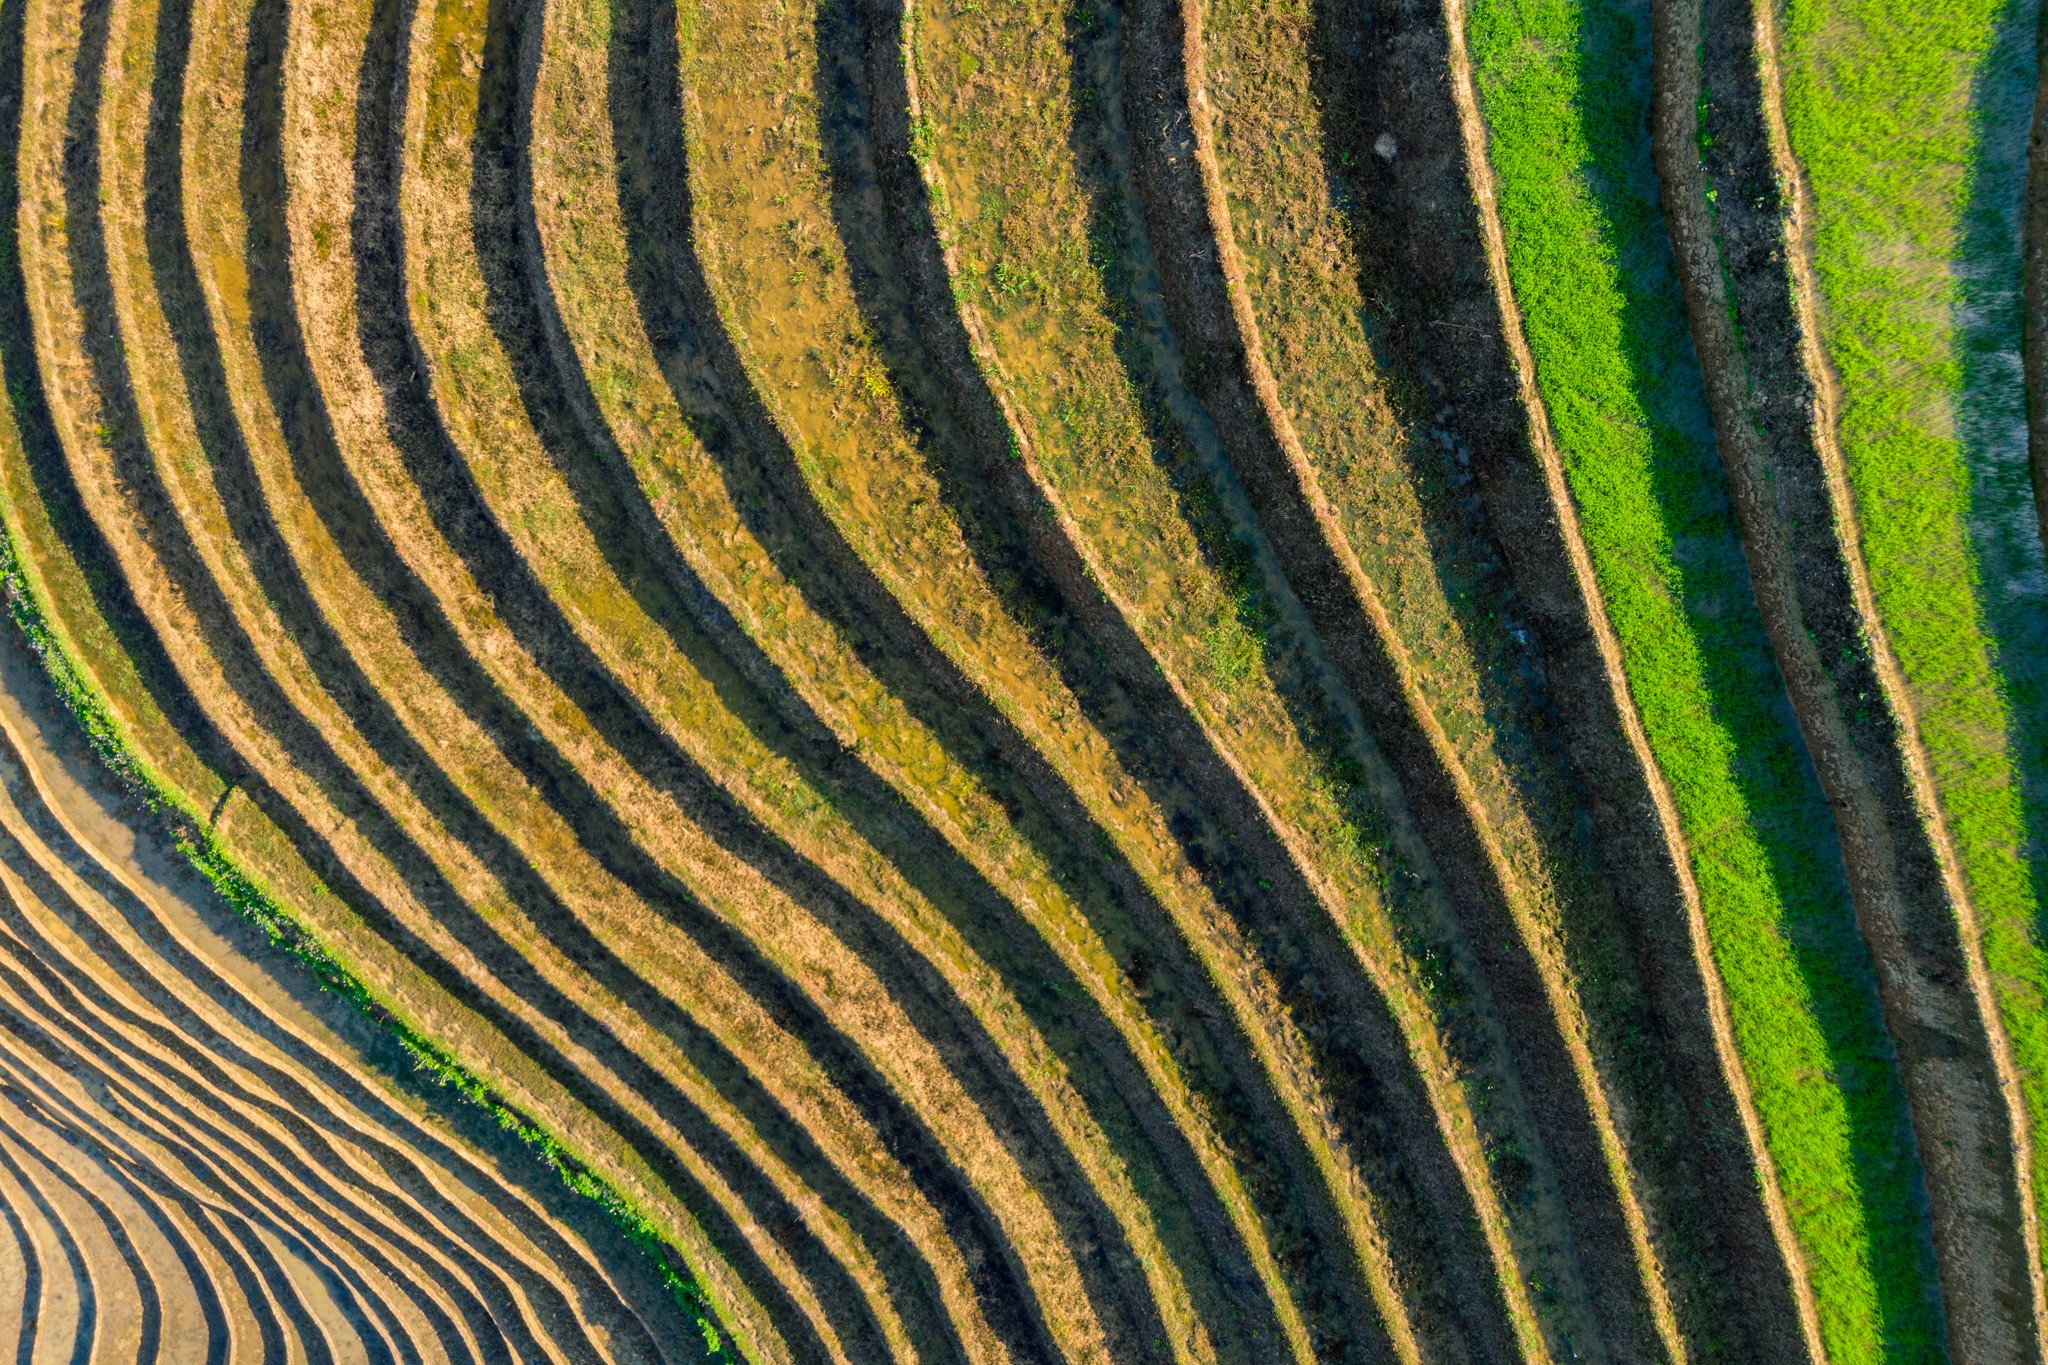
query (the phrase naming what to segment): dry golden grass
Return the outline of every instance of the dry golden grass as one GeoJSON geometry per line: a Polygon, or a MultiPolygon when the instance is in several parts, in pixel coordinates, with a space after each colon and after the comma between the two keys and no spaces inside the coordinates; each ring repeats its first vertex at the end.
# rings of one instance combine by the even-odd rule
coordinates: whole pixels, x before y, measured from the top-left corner
{"type": "MultiPolygon", "coordinates": [[[[700,1339],[654,1353],[758,1364],[1714,1359],[1769,1350],[1863,1307],[1829,1303],[1839,1279],[1754,1269],[1864,1194],[1790,1208],[1777,1180],[1793,1066],[1759,1050],[1747,940],[1730,939],[1551,446],[1507,266],[1461,5],[1350,0],[28,0],[0,11],[0,550],[15,617],[97,749],[234,905],[653,1257],[700,1339]],[[1465,273],[1390,300],[1402,267],[1472,229],[1465,273]],[[1438,143],[1424,193],[1389,196],[1364,170],[1438,143]],[[1406,109],[1392,152],[1345,121],[1406,109]],[[1346,23],[1400,29],[1348,50],[1346,23]]],[[[50,837],[17,783],[0,798],[0,1205],[37,1264],[74,1254],[86,1269],[44,1305],[0,1275],[0,1333],[49,1328],[148,1356],[164,1333],[267,1339],[266,1308],[233,1294],[233,1239],[208,1238],[190,1211],[216,1195],[274,1211],[304,1297],[297,1321],[346,1323],[371,1355],[549,1355],[551,1334],[588,1332],[581,1247],[532,1238],[553,1213],[496,1208],[485,1176],[446,1182],[447,1146],[323,1096],[359,1063],[294,1041],[260,1005],[173,1004],[188,946],[108,915],[121,873],[35,852],[50,837]],[[225,1063],[181,1038],[256,1037],[225,1063]]],[[[1841,1076],[1799,1071],[1815,1120],[1868,1118],[1894,1063],[1875,1051],[1841,1076]]]]}

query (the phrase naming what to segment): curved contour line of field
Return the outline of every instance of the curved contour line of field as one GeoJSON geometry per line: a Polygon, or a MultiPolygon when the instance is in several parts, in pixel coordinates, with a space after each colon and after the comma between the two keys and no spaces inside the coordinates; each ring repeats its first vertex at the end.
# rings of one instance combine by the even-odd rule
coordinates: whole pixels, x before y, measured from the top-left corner
{"type": "MultiPolygon", "coordinates": [[[[1838,453],[1831,453],[1832,386],[1813,334],[1812,289],[1796,192],[1783,231],[1789,274],[1751,284],[1742,264],[1730,267],[1713,212],[1701,139],[1700,5],[1665,0],[1657,30],[1657,98],[1653,137],[1677,262],[1757,598],[1810,752],[1833,806],[1864,932],[1880,972],[1891,1032],[1907,1080],[1934,1217],[1952,1347],[1971,1359],[2007,1359],[2047,1331],[2037,1215],[2030,1200],[2032,1145],[2016,1065],[1975,939],[1975,915],[1936,808],[1905,698],[1868,590],[1838,453]],[[1833,562],[1810,568],[1793,549],[1785,510],[1793,479],[1768,447],[1784,414],[1760,410],[1747,352],[1771,333],[1755,299],[1782,296],[1795,300],[1790,318],[1812,403],[1798,454],[1812,458],[1831,505],[1820,510],[1833,562]],[[1851,730],[1846,692],[1875,687],[1883,714],[1851,730]],[[1824,667],[1817,627],[1854,644],[1853,662],[1824,667]],[[1913,926],[1928,917],[1959,937],[1960,972],[1943,943],[1913,926]],[[2031,1301],[2032,1331],[2009,1320],[2017,1304],[2031,1301]]],[[[1778,183],[1796,187],[1777,108],[1773,19],[1757,5],[1759,124],[1778,183]]],[[[1810,541],[1811,517],[1795,522],[1810,541]]]]}

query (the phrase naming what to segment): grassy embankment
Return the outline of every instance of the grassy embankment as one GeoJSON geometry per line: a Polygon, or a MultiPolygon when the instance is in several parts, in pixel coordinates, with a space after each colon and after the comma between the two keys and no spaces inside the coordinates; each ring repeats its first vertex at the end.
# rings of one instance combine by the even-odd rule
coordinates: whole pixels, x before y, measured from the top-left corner
{"type": "MultiPolygon", "coordinates": [[[[566,14],[540,83],[544,133],[536,173],[578,207],[560,214],[561,194],[539,196],[539,214],[565,327],[593,381],[592,397],[649,498],[649,507],[687,559],[809,705],[857,742],[862,758],[1024,915],[1024,923],[1119,1030],[1141,1069],[1108,1076],[1134,1110],[1160,1096],[1242,1228],[1252,1226],[1242,1188],[1130,983],[1114,970],[1135,932],[1126,924],[1112,957],[1095,927],[1117,894],[1082,865],[1031,794],[976,753],[1004,723],[914,692],[908,706],[889,685],[925,690],[915,671],[876,655],[817,561],[830,556],[794,517],[763,511],[770,498],[807,498],[802,484],[772,482],[779,436],[763,434],[684,380],[681,409],[634,309],[670,338],[669,375],[694,368],[659,321],[666,309],[706,305],[667,297],[646,281],[689,271],[681,242],[641,233],[634,262],[611,185],[586,181],[614,155],[604,120],[608,15],[566,14]]],[[[823,479],[825,505],[928,630],[1014,712],[1021,693],[1029,721],[1059,715],[1054,734],[1081,736],[1054,751],[1103,812],[1109,755],[977,574],[880,393],[851,391],[851,377],[867,372],[886,395],[879,358],[868,351],[833,238],[812,85],[817,59],[812,14],[794,10],[709,16],[695,38],[721,59],[705,65],[686,53],[697,240],[746,362],[804,452],[804,472],[823,479]],[[880,489],[866,473],[850,496],[842,481],[901,460],[914,483],[880,489]],[[735,51],[780,51],[782,78],[762,83],[735,51]],[[775,129],[750,156],[748,130],[775,129]],[[812,364],[840,379],[819,391],[812,364]]],[[[1201,1257],[1186,1207],[1127,1130],[1113,1151],[1081,1119],[1063,1133],[1138,1243],[1158,1247],[1157,1217],[1182,1239],[1168,1258],[1145,1255],[1176,1348],[1205,1352],[1206,1323],[1229,1321],[1212,1303],[1191,1307],[1178,1265],[1201,1257]],[[1114,1163],[1135,1160],[1140,1182],[1164,1212],[1147,1211],[1114,1163]]],[[[1040,997],[1014,950],[996,956],[1057,1037],[1073,1005],[1040,997]]],[[[970,974],[948,973],[1000,1039],[1015,1030],[970,974]]],[[[644,179],[652,153],[624,126],[616,133],[644,179]]],[[[1032,1044],[1007,1044],[1017,1070],[1032,1078],[1032,1044]]],[[[1103,1065],[1083,1058],[1097,1108],[1102,1113],[1103,1065]]],[[[939,938],[941,969],[966,946],[939,938]]],[[[999,948],[985,928],[968,925],[976,943],[999,948]]],[[[643,77],[628,65],[609,79],[635,83],[643,77]]],[[[1130,1130],[1133,1119],[1109,1109],[1108,1120],[1130,1130]]],[[[1167,1167],[1171,1180],[1203,1178],[1167,1167]]],[[[636,8],[617,22],[647,22],[636,8]]]]}
{"type": "MultiPolygon", "coordinates": [[[[1199,496],[1206,471],[1177,490],[1162,463],[1182,459],[1147,430],[1156,415],[1118,357],[1119,321],[1129,320],[1128,301],[1109,297],[1104,278],[1127,266],[1132,229],[1126,207],[1115,203],[1090,230],[1089,194],[1063,131],[1080,104],[1082,126],[1100,117],[1101,85],[1069,86],[1070,60],[1041,18],[966,9],[915,15],[912,47],[921,95],[913,146],[925,167],[959,302],[986,372],[1012,418],[1019,454],[1105,594],[1143,639],[1171,685],[1275,824],[1343,939],[1343,951],[1386,998],[1420,1072],[1423,1091],[1473,1202],[1516,1330],[1530,1349],[1544,1349],[1517,1255],[1555,1238],[1561,1226],[1523,1224],[1518,1247],[1462,1092],[1451,1082],[1447,1050],[1405,935],[1422,909],[1459,954],[1455,924],[1409,875],[1380,876],[1388,818],[1403,860],[1423,858],[1398,791],[1367,745],[1351,744],[1351,771],[1332,767],[1282,697],[1311,695],[1322,681],[1313,647],[1298,646],[1305,633],[1253,538],[1232,542],[1216,498],[1199,496]],[[1207,523],[1207,544],[1189,519],[1207,523]]],[[[1514,1081],[1504,1083],[1485,1114],[1488,1122],[1513,1124],[1514,1081]]],[[[1067,36],[1078,49],[1101,16],[1077,10],[1067,36]]],[[[1541,1141],[1526,1129],[1516,1135],[1531,1169],[1541,1171],[1541,1141]]],[[[1501,1040],[1486,1039],[1483,1066],[1499,1065],[1501,1040]]],[[[1582,1292],[1543,1272],[1584,1313],[1582,1292]]]]}
{"type": "Polygon", "coordinates": [[[1845,1359],[1932,1340],[1923,1228],[1897,1078],[1887,1060],[1864,948],[1855,933],[1826,809],[1804,762],[1744,576],[1659,218],[1646,138],[1648,13],[1637,7],[1483,3],[1472,10],[1469,37],[1517,305],[1637,708],[1679,811],[1749,1081],[1806,1261],[1829,1351],[1845,1359]]]}
{"type": "MultiPolygon", "coordinates": [[[[446,775],[476,779],[452,761],[444,770],[391,715],[394,694],[431,711],[433,694],[388,685],[423,671],[376,622],[379,609],[334,562],[311,561],[329,598],[357,589],[343,633],[322,612],[288,537],[307,532],[313,516],[302,501],[285,507],[283,537],[249,464],[284,458],[271,413],[246,409],[247,429],[235,421],[228,394],[258,369],[254,351],[230,346],[228,364],[196,294],[203,288],[168,218],[143,218],[135,188],[160,176],[207,187],[201,212],[182,223],[205,261],[224,324],[233,330],[249,271],[236,268],[243,231],[220,217],[236,167],[217,153],[239,145],[239,122],[209,127],[216,84],[240,85],[242,43],[200,30],[188,51],[182,37],[155,46],[157,100],[176,99],[180,77],[199,105],[182,126],[183,158],[169,158],[155,120],[137,146],[117,133],[104,142],[114,172],[108,277],[131,355],[177,356],[178,368],[132,367],[133,392],[153,436],[148,451],[115,452],[115,465],[146,489],[153,473],[165,498],[148,525],[179,585],[210,605],[208,641],[279,743],[293,744],[297,726],[316,725],[324,753],[298,739],[299,762],[329,783],[360,784],[348,807],[356,818],[395,823],[427,859],[407,874],[406,891],[431,897],[434,878],[444,887],[432,926],[482,962],[502,1007],[515,1010],[574,1062],[574,1077],[619,1126],[641,1129],[637,1155],[652,1162],[679,1162],[698,1183],[744,1183],[746,1176],[713,1164],[762,1166],[784,1207],[803,1207],[819,1180],[789,1171],[790,1155],[775,1150],[740,1110],[739,1074],[784,1079],[777,1105],[820,1134],[857,1127],[805,1051],[688,939],[654,940],[635,918],[632,892],[591,872],[557,815],[505,783],[454,792],[446,775]],[[525,848],[511,849],[473,814],[477,797],[512,808],[525,848]]],[[[845,1198],[812,1231],[856,1277],[850,1230],[834,1225],[845,1198]]],[[[464,739],[445,700],[439,716],[417,717],[417,728],[464,739]]],[[[758,1219],[728,1193],[726,1215],[744,1228],[758,1219]]],[[[471,741],[471,762],[488,763],[489,746],[471,741]]],[[[809,1287],[798,1268],[786,1267],[786,1284],[809,1287]]]]}
{"type": "MultiPolygon", "coordinates": [[[[6,169],[6,269],[11,340],[5,358],[9,395],[4,446],[6,537],[0,551],[13,621],[22,629],[102,758],[160,814],[166,832],[226,899],[329,987],[395,1034],[425,1073],[485,1108],[534,1147],[571,1187],[597,1200],[655,1259],[686,1309],[701,1320],[705,1306],[694,1285],[673,1271],[673,1237],[559,1138],[532,1120],[531,1091],[457,1062],[450,1045],[467,1057],[503,1056],[504,1040],[373,933],[352,908],[329,892],[270,814],[269,792],[246,775],[231,752],[204,759],[164,709],[197,726],[198,745],[218,745],[137,609],[72,490],[37,359],[29,350],[31,329],[14,229],[16,202],[25,182],[31,209],[24,217],[43,268],[57,271],[41,298],[63,309],[62,240],[50,241],[49,205],[64,202],[61,122],[79,46],[58,35],[79,32],[77,17],[25,16],[17,4],[0,21],[12,57],[6,77],[8,127],[19,128],[25,89],[52,96],[6,169]]],[[[76,373],[76,363],[60,343],[46,357],[59,373],[76,373]]]]}
{"type": "MultiPolygon", "coordinates": [[[[307,376],[294,372],[281,260],[242,261],[247,225],[233,209],[233,166],[210,168],[209,148],[236,144],[199,133],[186,169],[195,192],[190,225],[220,305],[213,320],[246,447],[217,456],[249,465],[236,506],[250,510],[227,530],[254,548],[252,561],[292,568],[267,582],[270,599],[289,604],[296,638],[325,643],[330,670],[344,657],[363,671],[356,693],[384,696],[390,713],[368,717],[393,761],[480,854],[516,871],[501,895],[545,927],[551,943],[521,940],[520,955],[592,1018],[623,1107],[689,1164],[733,1186],[721,1199],[726,1215],[743,1227],[824,1201],[811,1229],[831,1258],[884,1301],[873,1260],[899,1239],[849,1183],[817,1160],[837,1141],[859,1153],[878,1146],[814,1059],[695,940],[662,927],[663,887],[643,866],[614,854],[588,794],[526,753],[525,774],[511,768],[525,724],[492,705],[490,684],[463,666],[461,646],[433,627],[434,614],[373,534],[369,509],[330,491],[341,475],[307,376]],[[787,1113],[819,1139],[794,1143],[779,1131],[787,1113]],[[588,966],[582,981],[554,959],[566,950],[588,966]],[[292,410],[292,437],[281,431],[270,400],[292,410]],[[238,320],[250,319],[269,344],[262,356],[238,320]]],[[[710,867],[680,870],[743,894],[745,874],[714,858],[710,867]]],[[[281,185],[250,196],[251,213],[280,210],[281,185]]],[[[879,1163],[853,1180],[906,1181],[879,1163]]],[[[486,903],[493,890],[472,878],[464,898],[486,903]]],[[[283,234],[274,223],[258,236],[275,251],[283,234]]],[[[267,122],[259,103],[252,129],[267,122]]],[[[238,472],[215,468],[224,483],[238,472]]]]}
{"type": "MultiPolygon", "coordinates": [[[[2048,863],[2048,610],[2048,585],[2028,469],[2023,388],[2020,232],[2034,73],[2036,6],[1968,0],[1931,6],[1800,2],[1784,6],[1778,53],[1786,132],[1803,181],[1804,261],[1840,460],[1850,490],[1868,597],[1901,680],[1911,714],[1906,744],[1921,750],[1938,816],[1966,885],[1995,997],[2021,1072],[2027,1119],[2036,1135],[2048,1118],[2048,963],[2040,925],[2048,863]]],[[[2048,1174],[2034,1163],[2035,1208],[2048,1201],[2048,1174]]]]}
{"type": "MultiPolygon", "coordinates": [[[[608,663],[628,662],[638,649],[655,667],[627,675],[655,684],[648,693],[660,730],[650,728],[604,688],[588,686],[584,653],[565,623],[544,631],[534,625],[561,616],[511,542],[496,543],[464,509],[477,494],[466,482],[452,490],[434,475],[462,458],[439,435],[404,351],[390,346],[383,320],[358,353],[345,300],[365,288],[363,316],[380,319],[397,301],[394,280],[379,284],[393,256],[372,228],[359,280],[347,246],[352,207],[328,177],[293,182],[314,187],[293,208],[306,279],[302,300],[323,385],[349,411],[392,402],[394,446],[376,423],[344,423],[337,429],[345,455],[407,564],[446,606],[448,617],[509,696],[519,699],[538,730],[603,793],[640,842],[662,856],[692,811],[719,804],[697,793],[693,765],[738,796],[748,813],[844,886],[903,925],[932,916],[862,833],[887,826],[834,776],[842,761],[789,734],[701,639],[670,640],[599,575],[581,593],[561,592],[570,620],[588,623],[593,609],[612,608],[612,634],[599,640],[608,663]],[[366,364],[381,371],[384,395],[376,395],[366,364]],[[495,618],[499,602],[511,615],[511,627],[495,618]],[[478,581],[491,582],[495,602],[478,591],[478,581]]],[[[345,118],[308,128],[292,149],[310,160],[362,157],[378,168],[385,164],[375,147],[350,148],[345,118]]],[[[944,1267],[961,1232],[960,1194],[954,1190],[948,1228],[921,1232],[920,1240],[957,1288],[958,1270],[944,1267]]],[[[1003,1286],[1003,1252],[984,1243],[983,1265],[996,1276],[995,1298],[1010,1307],[1019,1295],[1003,1286]]],[[[884,937],[865,951],[882,964],[902,957],[884,937]]],[[[832,913],[837,893],[815,897],[812,909],[832,913]]],[[[932,1308],[932,1296],[912,1294],[909,1300],[932,1308]]],[[[836,916],[832,928],[846,933],[848,917],[836,916]]],[[[831,942],[828,933],[810,933],[815,945],[831,942]]],[[[942,1082],[926,1098],[948,1094],[942,1082]]]]}
{"type": "Polygon", "coordinates": [[[1984,966],[1972,901],[1943,830],[1922,817],[1934,804],[1901,686],[1870,607],[1816,347],[1803,308],[1802,215],[1787,214],[1784,191],[1799,179],[1784,147],[1770,19],[1741,6],[1701,10],[1684,3],[1658,12],[1655,149],[1682,283],[1757,600],[1824,791],[1833,804],[1851,891],[1868,942],[1915,1129],[1952,1352],[1963,1358],[2004,1359],[2019,1351],[2041,1292],[2031,1182],[2032,1155],[2016,1066],[1984,966]]]}
{"type": "MultiPolygon", "coordinates": [[[[609,557],[633,543],[635,529],[615,508],[606,512],[602,488],[567,486],[554,452],[581,447],[580,468],[596,467],[565,386],[548,359],[539,306],[494,314],[526,269],[515,235],[516,202],[495,199],[508,186],[512,78],[521,59],[512,34],[499,28],[482,64],[493,91],[486,103],[504,159],[472,174],[470,166],[439,133],[477,120],[477,74],[432,60],[433,46],[416,48],[416,66],[432,77],[417,84],[405,207],[421,287],[414,291],[415,321],[433,364],[433,382],[454,439],[467,455],[481,492],[523,559],[543,579],[583,643],[647,705],[671,743],[705,763],[736,796],[832,869],[872,857],[872,851],[805,782],[767,783],[788,770],[724,708],[693,656],[680,650],[674,633],[693,628],[670,580],[644,556],[620,570],[609,557]],[[450,211],[474,194],[494,205],[472,244],[469,215],[450,211]],[[604,548],[584,517],[605,517],[604,548]],[[487,293],[485,270],[495,271],[496,300],[487,293]]],[[[1064,1306],[1056,1330],[1090,1334],[1092,1313],[1071,1249],[1007,1144],[949,1074],[933,1066],[930,1044],[905,1031],[889,1046],[874,1029],[847,1029],[909,1104],[925,1109],[931,1130],[997,1215],[1039,1302],[1064,1306]]],[[[811,916],[761,915],[708,884],[703,893],[812,991],[858,991],[879,1019],[900,1018],[900,1007],[851,974],[844,946],[811,916]]],[[[435,16],[443,38],[479,30],[482,12],[449,6],[435,16]]],[[[900,885],[871,865],[855,867],[859,880],[901,900],[900,885]]],[[[536,15],[516,42],[541,41],[536,15]]]]}
{"type": "MultiPolygon", "coordinates": [[[[1461,173],[1448,92],[1439,105],[1405,92],[1404,73],[1428,47],[1393,49],[1380,27],[1431,23],[1409,8],[1224,4],[1203,15],[1219,177],[1250,335],[1264,340],[1276,401],[1300,446],[1297,474],[1329,536],[1373,584],[1408,655],[1411,685],[1437,714],[1469,784],[1468,804],[1487,822],[1548,920],[1553,971],[1594,1002],[1580,1025],[1636,1136],[1627,1155],[1660,1241],[1661,1264],[1695,1344],[1739,1340],[1752,1328],[1729,1322],[1739,1283],[1755,1290],[1776,1278],[1746,1261],[1769,1254],[1770,1224],[1754,1199],[1751,1142],[1728,1099],[1734,1049],[1705,1035],[1719,983],[1711,961],[1665,921],[1676,911],[1698,916],[1697,895],[1665,868],[1686,849],[1661,837],[1649,798],[1594,826],[1607,848],[1588,848],[1574,826],[1590,785],[1641,773],[1607,710],[1605,658],[1570,644],[1585,627],[1559,620],[1546,657],[1532,665],[1526,618],[1572,588],[1561,561],[1536,560],[1524,543],[1489,561],[1487,541],[1516,532],[1491,522],[1505,491],[1483,445],[1505,440],[1484,414],[1484,384],[1464,377],[1491,352],[1451,311],[1464,299],[1447,278],[1414,302],[1401,272],[1430,268],[1436,247],[1411,240],[1454,227],[1436,201],[1440,176],[1461,173]],[[1363,37],[1376,46],[1362,73],[1315,50],[1354,50],[1363,37]],[[1554,705],[1572,730],[1565,745],[1536,741],[1554,705]],[[1391,359],[1388,376],[1365,372],[1352,356],[1391,359]],[[1475,473],[1490,512],[1472,512],[1475,473]],[[1373,134],[1398,127],[1401,136],[1375,144],[1373,134]],[[1299,175],[1301,164],[1321,164],[1322,176],[1299,175]]],[[[1440,250],[1479,250],[1477,232],[1440,250]]]]}
{"type": "MultiPolygon", "coordinates": [[[[1207,969],[1250,1030],[1295,1119],[1328,1152],[1332,1139],[1297,1038],[1274,1007],[1271,984],[1248,971],[1243,952],[1175,845],[1158,808],[1134,782],[1035,642],[991,588],[984,564],[967,545],[933,465],[972,459],[958,412],[927,389],[895,390],[907,380],[905,355],[919,350],[907,287],[885,243],[890,226],[864,196],[879,196],[870,144],[847,132],[867,111],[815,107],[802,89],[812,82],[799,64],[791,88],[729,89],[733,43],[696,36],[722,59],[692,84],[699,242],[712,264],[714,290],[749,363],[828,513],[923,628],[1004,711],[1071,786],[1093,819],[1208,960],[1207,969]],[[770,128],[786,102],[795,115],[757,156],[734,156],[750,128],[770,128]],[[859,262],[848,264],[834,229],[860,234],[859,262]],[[819,138],[839,140],[835,154],[808,140],[813,127],[828,123],[819,138]]],[[[1147,1065],[1184,1131],[1191,1132],[1257,1263],[1297,1352],[1307,1344],[1234,1172],[1225,1162],[1245,1159],[1246,1137],[1233,1153],[1214,1151],[1210,1126],[1179,1093],[1184,1083],[1162,1058],[1147,1065]]],[[[840,66],[817,86],[861,82],[859,34],[842,20],[825,61],[840,66]]],[[[1118,962],[1142,961],[1141,927],[1126,921],[1105,926],[1118,962]]],[[[808,25],[798,16],[788,38],[768,26],[754,40],[809,47],[808,25]]],[[[1104,1008],[1129,1013],[1129,986],[1112,977],[1090,989],[1111,991],[1104,1008]]],[[[1152,1009],[1162,1007],[1164,979],[1155,971],[1148,987],[1152,1009]]],[[[1176,1037],[1195,1031],[1185,1017],[1168,1020],[1176,1037]]],[[[1057,944],[1064,933],[1054,921],[1046,936],[1057,944]]]]}

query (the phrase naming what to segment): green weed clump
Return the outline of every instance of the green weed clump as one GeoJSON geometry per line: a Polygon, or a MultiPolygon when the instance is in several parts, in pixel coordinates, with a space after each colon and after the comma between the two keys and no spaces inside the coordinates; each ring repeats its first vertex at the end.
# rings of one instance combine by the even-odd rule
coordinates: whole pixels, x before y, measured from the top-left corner
{"type": "Polygon", "coordinates": [[[1624,0],[1476,0],[1467,30],[1497,186],[1511,278],[1547,411],[1622,655],[1628,685],[1681,818],[1746,1072],[1818,1303],[1829,1354],[1848,1360],[1930,1349],[1936,1341],[1902,1089],[1887,1054],[1867,953],[1855,928],[1827,808],[1804,757],[1744,571],[1659,210],[1648,140],[1650,42],[1648,5],[1624,0]]]}
{"type": "Polygon", "coordinates": [[[0,584],[9,617],[43,666],[62,704],[81,727],[95,756],[159,818],[174,846],[235,912],[263,931],[269,942],[310,973],[315,981],[393,1037],[410,1057],[421,1076],[484,1110],[499,1126],[530,1148],[572,1191],[595,1202],[628,1239],[648,1257],[682,1313],[701,1332],[706,1360],[717,1365],[738,1365],[739,1358],[729,1351],[697,1281],[678,1269],[679,1259],[655,1223],[557,1138],[512,1106],[480,1077],[395,1011],[241,866],[189,800],[164,779],[130,741],[104,697],[65,650],[6,530],[0,527],[0,584]]]}
{"type": "MultiPolygon", "coordinates": [[[[1811,197],[1810,245],[1821,343],[1839,389],[1838,435],[1878,616],[1903,672],[1941,809],[1982,929],[1982,946],[2021,1070],[2028,1115],[2037,1134],[2048,1120],[2048,962],[2040,925],[2048,840],[2048,588],[2029,481],[2023,386],[2020,226],[2035,78],[2036,5],[2022,0],[1792,0],[1785,9],[1782,59],[1787,131],[1811,197]]],[[[2048,1201],[2048,1179],[2036,1157],[2035,1201],[2048,1201]]]]}

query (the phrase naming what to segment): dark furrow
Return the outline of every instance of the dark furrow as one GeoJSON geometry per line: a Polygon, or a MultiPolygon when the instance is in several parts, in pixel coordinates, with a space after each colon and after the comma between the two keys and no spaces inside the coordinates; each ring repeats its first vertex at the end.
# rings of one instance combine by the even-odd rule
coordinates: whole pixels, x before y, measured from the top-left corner
{"type": "Polygon", "coordinates": [[[1787,269],[1786,205],[1763,106],[1775,56],[1758,51],[1750,5],[1727,0],[1661,0],[1655,15],[1657,98],[1653,132],[1667,221],[1757,601],[1804,737],[1834,813],[1859,920],[1874,961],[1888,1026],[1908,1095],[1927,1192],[1951,1349],[1962,1360],[2034,1359],[2044,1325],[2034,1322],[2039,1276],[2026,1188],[2029,1159],[2015,1063],[1962,927],[1970,921],[1967,893],[1930,813],[1915,796],[1902,700],[1882,675],[1873,640],[1881,627],[1859,609],[1845,538],[1821,444],[1827,439],[1787,269]]]}
{"type": "Polygon", "coordinates": [[[2037,516],[2044,546],[2048,546],[2048,13],[2043,13],[2037,43],[2038,82],[2028,156],[2028,173],[2023,227],[2024,311],[2023,361],[2027,400],[2029,462],[2037,516]]]}

